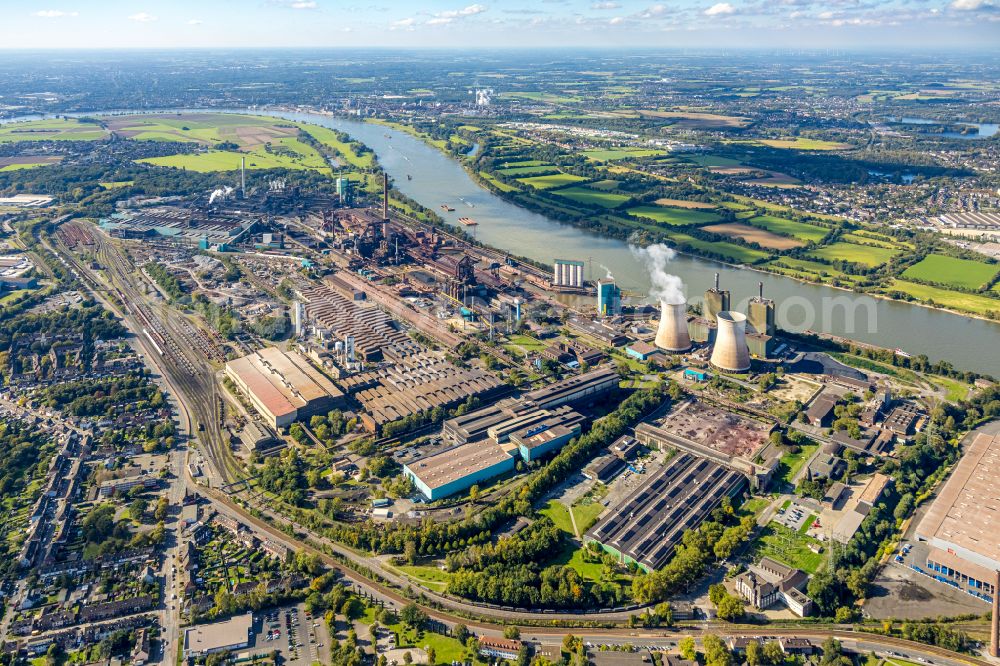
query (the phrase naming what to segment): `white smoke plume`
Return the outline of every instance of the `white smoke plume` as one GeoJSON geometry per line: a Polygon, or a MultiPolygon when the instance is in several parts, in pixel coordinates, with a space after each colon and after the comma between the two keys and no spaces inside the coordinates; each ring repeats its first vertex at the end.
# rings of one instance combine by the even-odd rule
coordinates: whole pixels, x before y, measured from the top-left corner
{"type": "Polygon", "coordinates": [[[232,187],[227,186],[215,190],[211,193],[208,204],[211,205],[216,199],[220,198],[227,198],[234,190],[232,187]]]}
{"type": "Polygon", "coordinates": [[[648,270],[651,281],[650,298],[669,304],[685,303],[684,285],[680,277],[666,272],[666,265],[676,257],[676,251],[663,244],[655,244],[642,248],[630,244],[630,250],[635,258],[642,261],[648,270]]]}
{"type": "Polygon", "coordinates": [[[602,264],[599,264],[599,267],[604,270],[605,270],[606,274],[606,279],[609,280],[613,280],[615,279],[610,269],[606,266],[602,264]]]}

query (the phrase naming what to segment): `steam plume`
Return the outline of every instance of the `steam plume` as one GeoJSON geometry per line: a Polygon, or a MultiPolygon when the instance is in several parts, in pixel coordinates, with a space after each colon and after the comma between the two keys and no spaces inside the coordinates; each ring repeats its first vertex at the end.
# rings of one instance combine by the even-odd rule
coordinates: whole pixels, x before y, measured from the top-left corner
{"type": "Polygon", "coordinates": [[[630,250],[635,258],[642,261],[648,270],[651,281],[650,297],[658,301],[669,304],[685,303],[684,286],[680,277],[666,272],[666,265],[676,257],[676,251],[663,244],[655,244],[642,248],[630,244],[630,250]]]}

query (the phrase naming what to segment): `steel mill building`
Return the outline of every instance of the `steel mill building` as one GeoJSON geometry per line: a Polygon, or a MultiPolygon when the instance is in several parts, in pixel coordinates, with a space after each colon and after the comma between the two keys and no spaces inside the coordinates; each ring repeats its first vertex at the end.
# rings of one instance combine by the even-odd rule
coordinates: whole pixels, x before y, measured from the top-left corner
{"type": "Polygon", "coordinates": [[[329,411],[344,406],[344,395],[327,376],[309,362],[303,355],[293,351],[284,351],[276,347],[269,347],[226,363],[225,374],[248,399],[269,425],[274,428],[283,428],[298,420],[306,419],[317,414],[325,414],[329,411]]]}

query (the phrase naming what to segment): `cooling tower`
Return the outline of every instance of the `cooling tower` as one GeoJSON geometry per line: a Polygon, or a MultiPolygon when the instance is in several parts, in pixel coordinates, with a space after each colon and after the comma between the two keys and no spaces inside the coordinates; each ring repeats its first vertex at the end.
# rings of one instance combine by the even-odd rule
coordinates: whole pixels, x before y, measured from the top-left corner
{"type": "Polygon", "coordinates": [[[682,352],[690,349],[691,345],[687,322],[686,307],[684,302],[673,304],[661,301],[661,316],[654,344],[659,348],[671,352],[682,352]]]}
{"type": "Polygon", "coordinates": [[[745,335],[746,316],[741,313],[733,311],[722,311],[717,314],[717,333],[711,357],[711,364],[722,371],[731,372],[744,372],[750,368],[750,357],[745,335]]]}

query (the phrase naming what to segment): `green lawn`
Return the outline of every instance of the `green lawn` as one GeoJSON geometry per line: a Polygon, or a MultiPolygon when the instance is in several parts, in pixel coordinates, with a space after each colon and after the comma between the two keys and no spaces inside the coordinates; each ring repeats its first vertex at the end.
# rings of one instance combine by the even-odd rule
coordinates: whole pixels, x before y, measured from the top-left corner
{"type": "Polygon", "coordinates": [[[786,483],[791,484],[792,480],[806,462],[815,452],[819,448],[819,444],[812,444],[801,447],[800,453],[787,453],[781,457],[775,480],[786,483]]]}
{"type": "Polygon", "coordinates": [[[587,187],[577,186],[554,191],[553,194],[590,206],[597,206],[608,209],[613,208],[627,202],[630,198],[629,196],[607,192],[598,191],[587,187]]]}
{"type": "Polygon", "coordinates": [[[513,177],[520,176],[528,176],[547,173],[558,172],[558,168],[552,165],[546,166],[533,166],[498,169],[497,172],[505,176],[509,176],[513,177]]]}
{"type": "Polygon", "coordinates": [[[839,241],[816,249],[808,253],[807,256],[832,261],[842,260],[871,267],[882,265],[897,255],[899,251],[880,247],[864,246],[846,242],[839,241]]]}
{"type": "Polygon", "coordinates": [[[992,280],[1000,268],[997,264],[990,264],[983,262],[970,260],[935,254],[929,254],[918,263],[908,268],[903,272],[901,277],[977,290],[992,280]]]}
{"type": "Polygon", "coordinates": [[[793,567],[797,567],[813,575],[819,569],[825,558],[825,553],[816,553],[809,549],[809,544],[820,543],[814,539],[775,522],[772,522],[762,530],[760,535],[751,545],[752,559],[756,561],[766,556],[793,567]]]}
{"type": "Polygon", "coordinates": [[[644,205],[630,208],[625,211],[633,216],[651,219],[659,223],[675,226],[683,226],[707,224],[719,221],[721,217],[715,213],[689,209],[651,205],[644,205]]]}
{"type": "Polygon", "coordinates": [[[808,242],[820,242],[831,230],[822,227],[770,215],[760,215],[744,220],[749,224],[759,227],[778,234],[789,236],[808,242]]]}
{"type": "Polygon", "coordinates": [[[518,182],[539,190],[545,190],[563,186],[587,180],[588,179],[572,174],[559,173],[555,174],[517,179],[518,182]]]}
{"type": "Polygon", "coordinates": [[[547,504],[545,508],[541,509],[539,513],[550,518],[558,528],[570,535],[575,536],[572,521],[569,510],[564,504],[555,500],[550,500],[547,504]]]}
{"type": "Polygon", "coordinates": [[[512,185],[500,181],[490,174],[482,171],[478,174],[485,180],[502,192],[507,192],[518,191],[518,188],[512,185]]]}
{"type": "Polygon", "coordinates": [[[819,151],[827,151],[848,149],[854,147],[849,144],[822,140],[797,137],[793,139],[765,139],[757,140],[756,143],[774,148],[819,151]]]}
{"type": "Polygon", "coordinates": [[[846,274],[839,270],[831,266],[817,262],[789,257],[781,257],[768,264],[768,266],[779,267],[786,267],[806,273],[812,273],[817,275],[824,274],[837,277],[845,276],[846,274]]]}
{"type": "Polygon", "coordinates": [[[1000,299],[976,294],[968,294],[906,281],[897,279],[892,282],[891,290],[900,291],[908,294],[919,300],[949,308],[985,315],[989,312],[1000,312],[1000,299]]]}
{"type": "Polygon", "coordinates": [[[50,166],[58,162],[35,162],[33,163],[21,163],[9,164],[4,166],[0,166],[0,172],[21,170],[38,168],[41,167],[50,166]]]}
{"type": "Polygon", "coordinates": [[[308,132],[318,142],[338,153],[346,162],[352,166],[363,169],[370,168],[373,164],[374,156],[372,152],[359,153],[347,142],[341,140],[336,132],[328,128],[304,123],[299,123],[298,127],[308,132]]]}
{"type": "Polygon", "coordinates": [[[712,155],[696,155],[685,158],[689,161],[704,167],[719,167],[738,166],[743,165],[741,161],[735,159],[712,155]]]}
{"type": "Polygon", "coordinates": [[[315,150],[295,139],[281,139],[277,145],[283,146],[284,153],[269,153],[263,148],[247,152],[211,150],[203,152],[143,159],[138,161],[159,166],[179,168],[199,172],[233,171],[240,168],[242,158],[246,158],[247,169],[260,169],[283,168],[295,170],[315,170],[326,173],[333,173],[326,162],[315,150]]]}
{"type": "Polygon", "coordinates": [[[931,381],[947,391],[946,397],[948,401],[955,402],[966,399],[969,394],[970,385],[959,381],[944,377],[936,376],[927,376],[931,381]]]}
{"type": "Polygon", "coordinates": [[[586,503],[581,503],[573,505],[571,509],[574,518],[581,535],[594,525],[604,508],[600,502],[591,501],[586,503]]]}
{"type": "Polygon", "coordinates": [[[544,342],[527,335],[517,334],[508,335],[508,341],[512,344],[520,347],[527,351],[538,351],[547,347],[544,342]]]}
{"type": "Polygon", "coordinates": [[[454,661],[462,662],[466,651],[465,648],[457,639],[428,631],[417,632],[411,629],[405,628],[400,624],[389,625],[387,628],[396,633],[397,639],[397,647],[402,648],[414,648],[425,649],[432,646],[436,655],[436,663],[450,664],[454,661]]]}
{"type": "Polygon", "coordinates": [[[575,541],[567,539],[564,549],[554,558],[546,563],[546,565],[560,565],[570,567],[574,569],[586,580],[597,582],[601,581],[601,573],[604,565],[599,562],[588,562],[584,560],[584,555],[585,547],[575,541]]]}
{"type": "Polygon", "coordinates": [[[412,565],[403,565],[395,567],[412,578],[432,589],[443,591],[446,587],[451,577],[450,573],[442,570],[434,566],[412,565]]]}

